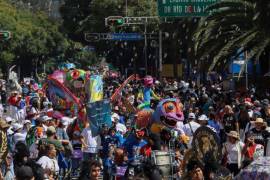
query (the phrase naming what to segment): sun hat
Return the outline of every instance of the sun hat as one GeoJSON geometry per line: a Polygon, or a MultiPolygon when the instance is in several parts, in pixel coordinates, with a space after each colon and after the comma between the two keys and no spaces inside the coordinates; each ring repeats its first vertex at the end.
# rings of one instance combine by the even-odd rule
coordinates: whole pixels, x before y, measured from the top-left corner
{"type": "Polygon", "coordinates": [[[256,118],[256,120],[254,121],[250,121],[253,123],[260,123],[264,124],[264,120],[261,118],[256,118]]]}
{"type": "Polygon", "coordinates": [[[235,138],[238,140],[239,140],[239,134],[235,131],[229,131],[231,132],[227,133],[226,132],[227,136],[235,138]]]}
{"type": "Polygon", "coordinates": [[[1,119],[0,120],[0,128],[5,129],[5,128],[9,128],[10,126],[7,122],[1,119]]]}

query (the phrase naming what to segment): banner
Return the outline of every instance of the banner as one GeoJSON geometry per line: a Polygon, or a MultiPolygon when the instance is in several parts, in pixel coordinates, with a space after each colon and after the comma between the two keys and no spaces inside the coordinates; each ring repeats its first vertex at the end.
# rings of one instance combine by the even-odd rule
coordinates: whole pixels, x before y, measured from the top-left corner
{"type": "Polygon", "coordinates": [[[101,101],[103,98],[103,83],[102,76],[96,75],[92,75],[90,79],[90,83],[89,87],[90,91],[90,95],[89,102],[92,103],[97,101],[101,101]]]}
{"type": "Polygon", "coordinates": [[[76,104],[80,109],[82,106],[82,104],[79,99],[72,94],[65,86],[58,81],[50,77],[49,76],[47,84],[48,86],[49,97],[52,102],[57,103],[57,99],[60,98],[66,102],[72,102],[76,104]]]}
{"type": "Polygon", "coordinates": [[[135,80],[137,77],[138,76],[134,74],[130,76],[122,83],[122,84],[114,93],[111,97],[111,101],[112,101],[116,100],[119,96],[121,92],[127,84],[133,80],[135,80]]]}
{"type": "Polygon", "coordinates": [[[86,107],[87,115],[89,121],[93,136],[94,136],[98,135],[100,128],[104,125],[108,125],[106,126],[111,127],[112,123],[111,118],[111,109],[110,102],[107,98],[106,100],[93,102],[94,103],[88,103],[86,107]]]}

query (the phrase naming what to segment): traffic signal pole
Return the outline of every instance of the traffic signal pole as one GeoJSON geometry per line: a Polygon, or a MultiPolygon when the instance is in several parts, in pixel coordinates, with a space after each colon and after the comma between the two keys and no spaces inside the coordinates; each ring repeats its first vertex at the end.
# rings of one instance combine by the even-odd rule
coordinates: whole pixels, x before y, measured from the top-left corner
{"type": "Polygon", "coordinates": [[[144,26],[145,24],[144,30],[144,34],[145,38],[144,39],[145,41],[144,44],[145,42],[144,47],[144,51],[145,65],[145,75],[147,75],[148,71],[148,64],[147,49],[147,25],[145,22],[144,26]]]}
{"type": "Polygon", "coordinates": [[[160,80],[161,80],[162,74],[162,60],[163,62],[162,55],[163,55],[162,48],[163,44],[162,43],[163,39],[162,38],[162,30],[159,30],[159,64],[158,62],[159,66],[158,72],[159,71],[158,75],[160,80]]]}

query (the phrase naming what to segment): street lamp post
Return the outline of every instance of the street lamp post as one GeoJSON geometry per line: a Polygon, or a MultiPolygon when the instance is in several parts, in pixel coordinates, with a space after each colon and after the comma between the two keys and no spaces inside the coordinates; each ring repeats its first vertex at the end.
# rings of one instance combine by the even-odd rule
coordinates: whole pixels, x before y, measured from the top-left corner
{"type": "Polygon", "coordinates": [[[162,53],[163,55],[162,50],[162,30],[159,30],[159,61],[158,65],[159,63],[158,67],[159,67],[158,71],[159,71],[158,75],[161,81],[162,71],[162,53]]]}
{"type": "Polygon", "coordinates": [[[128,7],[127,0],[125,0],[125,6],[126,14],[126,18],[128,15],[128,7]]]}

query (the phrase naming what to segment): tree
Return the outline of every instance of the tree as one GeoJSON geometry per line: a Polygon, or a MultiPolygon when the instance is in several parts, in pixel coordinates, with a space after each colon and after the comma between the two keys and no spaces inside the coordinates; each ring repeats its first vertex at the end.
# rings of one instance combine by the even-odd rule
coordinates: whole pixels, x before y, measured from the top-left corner
{"type": "Polygon", "coordinates": [[[247,50],[251,59],[258,60],[263,53],[270,47],[270,20],[269,22],[270,14],[270,2],[267,0],[223,0],[209,7],[209,10],[213,11],[211,15],[201,20],[195,36],[195,51],[198,56],[205,59],[213,59],[210,63],[209,71],[210,71],[217,67],[224,68],[224,65],[229,65],[229,57],[236,57],[247,50]]]}
{"type": "MultiPolygon", "coordinates": [[[[65,0],[65,4],[61,7],[61,11],[63,19],[63,27],[65,31],[69,34],[69,37],[76,41],[80,42],[84,44],[89,44],[84,39],[84,33],[88,32],[91,33],[118,32],[133,32],[144,33],[144,26],[134,26],[112,27],[114,28],[105,27],[105,18],[109,16],[126,16],[126,11],[125,0],[93,0],[89,1],[71,0],[65,0]]],[[[143,41],[139,42],[124,42],[102,41],[97,42],[91,42],[91,45],[95,46],[98,54],[102,56],[106,56],[108,61],[112,63],[118,67],[126,67],[130,64],[135,63],[142,65],[144,64],[143,59],[143,51],[142,47],[144,46],[143,41]],[[131,62],[131,59],[136,59],[141,62],[136,61],[131,62]]],[[[157,16],[157,4],[155,0],[127,0],[128,4],[128,16],[157,16]]],[[[148,25],[148,32],[150,32],[157,29],[158,23],[155,25],[148,25]]]]}
{"type": "Polygon", "coordinates": [[[5,0],[0,0],[0,29],[7,30],[12,33],[12,38],[9,40],[0,42],[0,67],[4,70],[6,70],[8,66],[14,63],[23,67],[22,71],[30,73],[35,66],[39,68],[41,64],[45,63],[48,58],[54,57],[65,52],[69,45],[69,41],[65,37],[59,30],[59,25],[54,22],[50,21],[46,15],[41,12],[37,12],[34,14],[28,10],[19,9],[5,0]]]}

